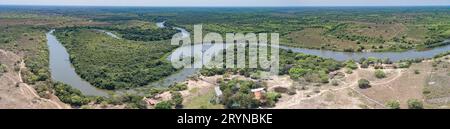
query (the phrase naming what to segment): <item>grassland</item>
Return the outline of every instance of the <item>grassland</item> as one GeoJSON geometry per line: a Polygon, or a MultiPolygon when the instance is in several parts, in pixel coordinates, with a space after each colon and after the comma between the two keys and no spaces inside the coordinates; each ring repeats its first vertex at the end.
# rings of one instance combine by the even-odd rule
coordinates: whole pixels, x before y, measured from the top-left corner
{"type": "MultiPolygon", "coordinates": [[[[159,8],[113,8],[55,7],[50,8],[30,7],[32,9],[13,9],[9,8],[0,8],[0,49],[14,52],[21,58],[16,61],[23,59],[26,67],[21,73],[26,83],[32,85],[40,96],[44,98],[51,98],[53,94],[58,96],[60,100],[78,107],[89,103],[95,105],[103,102],[108,104],[117,105],[127,104],[126,108],[144,108],[141,95],[127,95],[116,97],[110,99],[89,97],[83,95],[78,91],[66,85],[54,82],[50,78],[48,52],[45,42],[45,33],[52,29],[57,29],[55,34],[67,49],[71,56],[71,60],[77,72],[81,77],[97,87],[110,90],[125,89],[143,86],[172,74],[176,71],[165,58],[176,46],[170,45],[167,40],[177,31],[171,28],[176,26],[185,28],[191,32],[194,24],[203,24],[204,32],[233,33],[280,33],[282,45],[296,47],[342,51],[402,51],[412,49],[423,49],[445,45],[439,42],[450,37],[450,12],[447,7],[403,7],[399,8],[389,7],[359,8],[223,8],[173,8],[169,9],[159,8]],[[123,39],[115,39],[94,29],[104,29],[119,35],[123,39]],[[154,23],[166,20],[168,28],[158,28],[154,23]]],[[[387,78],[379,79],[373,77],[373,72],[369,70],[354,71],[378,85],[370,89],[357,91],[377,101],[384,102],[396,97],[401,99],[402,107],[405,107],[406,100],[412,98],[421,98],[421,89],[425,86],[424,91],[425,101],[440,106],[447,105],[449,76],[448,59],[437,62],[431,73],[426,73],[429,64],[414,65],[405,72],[401,71],[404,75],[388,84],[380,82],[391,79],[397,74],[387,71],[387,78]],[[413,69],[418,69],[424,75],[414,75],[413,69]],[[389,87],[399,91],[386,91],[389,87]],[[414,82],[421,83],[410,87],[414,82]],[[403,82],[412,79],[416,80],[411,82],[403,82]],[[425,80],[426,74],[430,76],[425,80]]],[[[286,75],[295,82],[301,94],[290,96],[294,98],[315,95],[323,89],[333,89],[330,82],[329,73],[337,70],[342,71],[345,64],[333,60],[307,55],[281,51],[281,74],[286,75]],[[304,94],[300,85],[324,85],[326,88],[311,86],[308,93],[304,94]]],[[[186,99],[184,104],[186,108],[218,108],[223,106],[209,103],[213,95],[211,88],[205,92],[191,89],[191,94],[202,93],[197,96],[186,99]]],[[[258,79],[258,69],[221,69],[217,70],[206,69],[201,73],[216,74],[240,74],[246,77],[258,79]]],[[[252,101],[247,89],[242,92],[228,92],[234,98],[225,104],[229,106],[243,98],[247,101],[252,101]]],[[[346,96],[338,95],[333,96],[326,93],[323,100],[325,104],[329,104],[337,98],[343,98],[351,104],[360,102],[346,96]]],[[[230,89],[232,84],[222,84],[223,89],[230,89]]],[[[355,80],[349,79],[343,82],[350,83],[355,80]]],[[[289,106],[290,99],[283,102],[289,106]]],[[[151,96],[155,93],[144,93],[151,96]]],[[[356,77],[355,73],[349,77],[356,77]]],[[[344,84],[338,81],[339,86],[344,84]]]]}

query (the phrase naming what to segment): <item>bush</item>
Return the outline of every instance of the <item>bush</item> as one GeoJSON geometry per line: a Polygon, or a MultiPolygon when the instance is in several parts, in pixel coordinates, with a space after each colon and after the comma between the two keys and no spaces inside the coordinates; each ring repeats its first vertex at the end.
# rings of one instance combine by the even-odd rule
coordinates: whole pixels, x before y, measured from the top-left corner
{"type": "Polygon", "coordinates": [[[416,74],[420,74],[420,71],[416,69],[417,70],[414,70],[415,75],[416,74]]]}
{"type": "Polygon", "coordinates": [[[358,68],[357,64],[354,62],[356,61],[350,60],[345,63],[346,67],[354,70],[358,68]]]}
{"type": "Polygon", "coordinates": [[[358,84],[359,88],[363,89],[370,88],[370,82],[368,80],[364,79],[360,79],[358,82],[358,84]]]}
{"type": "Polygon", "coordinates": [[[332,80],[331,82],[333,86],[338,86],[339,84],[337,80],[332,80]]]}
{"type": "Polygon", "coordinates": [[[381,70],[376,70],[375,72],[375,76],[380,79],[383,78],[384,78],[386,77],[385,73],[381,70]]]}
{"type": "Polygon", "coordinates": [[[0,75],[1,77],[3,73],[7,72],[7,69],[5,65],[1,64],[0,65],[0,75]]]}
{"type": "Polygon", "coordinates": [[[170,90],[175,91],[180,91],[187,90],[188,89],[186,84],[184,83],[178,83],[170,87],[170,90]]]}
{"type": "Polygon", "coordinates": [[[267,105],[270,106],[275,106],[275,103],[279,100],[277,99],[281,98],[281,94],[280,94],[276,92],[268,92],[266,95],[267,105]]]}
{"type": "Polygon", "coordinates": [[[403,62],[399,63],[399,68],[409,68],[411,66],[411,62],[403,62]]]}
{"type": "Polygon", "coordinates": [[[171,93],[172,95],[172,103],[176,106],[174,107],[181,108],[183,105],[182,106],[183,98],[180,92],[175,92],[171,93]]]}
{"type": "Polygon", "coordinates": [[[423,109],[423,103],[420,101],[416,99],[411,99],[407,101],[408,104],[408,108],[411,109],[423,109]]]}
{"type": "Polygon", "coordinates": [[[155,109],[171,109],[173,105],[170,101],[163,101],[161,102],[160,102],[155,105],[155,109]]]}
{"type": "Polygon", "coordinates": [[[80,91],[77,89],[72,88],[72,87],[62,83],[57,82],[57,83],[52,84],[55,86],[53,88],[55,92],[55,94],[62,102],[67,103],[73,106],[80,106],[88,104],[90,101],[90,99],[89,99],[83,95],[82,95],[81,91],[80,91]]]}
{"type": "Polygon", "coordinates": [[[353,72],[352,69],[347,69],[346,68],[345,73],[350,74],[354,73],[353,72]]]}
{"type": "Polygon", "coordinates": [[[386,103],[386,107],[390,108],[391,109],[400,109],[400,103],[397,101],[391,100],[386,103]]]}
{"type": "Polygon", "coordinates": [[[365,61],[361,64],[361,68],[368,68],[369,65],[367,61],[365,61]]]}

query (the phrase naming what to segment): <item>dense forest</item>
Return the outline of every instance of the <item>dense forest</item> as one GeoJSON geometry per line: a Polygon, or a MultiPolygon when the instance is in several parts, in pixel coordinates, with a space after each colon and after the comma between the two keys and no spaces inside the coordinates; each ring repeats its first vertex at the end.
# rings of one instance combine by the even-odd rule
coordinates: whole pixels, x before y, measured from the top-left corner
{"type": "Polygon", "coordinates": [[[113,31],[118,33],[122,38],[130,40],[139,41],[156,41],[167,40],[171,39],[174,34],[178,32],[178,31],[170,27],[158,28],[154,22],[143,21],[135,20],[131,20],[127,21],[113,22],[115,24],[111,26],[96,27],[99,29],[113,31]]]}
{"type": "Polygon", "coordinates": [[[94,30],[73,28],[65,28],[63,29],[58,29],[55,33],[59,40],[67,49],[70,54],[70,58],[77,72],[80,76],[88,81],[93,85],[100,88],[112,90],[117,89],[143,86],[153,81],[155,81],[167,76],[176,71],[166,59],[164,56],[177,46],[170,45],[167,41],[147,42],[124,40],[118,40],[101,33],[94,30]]]}

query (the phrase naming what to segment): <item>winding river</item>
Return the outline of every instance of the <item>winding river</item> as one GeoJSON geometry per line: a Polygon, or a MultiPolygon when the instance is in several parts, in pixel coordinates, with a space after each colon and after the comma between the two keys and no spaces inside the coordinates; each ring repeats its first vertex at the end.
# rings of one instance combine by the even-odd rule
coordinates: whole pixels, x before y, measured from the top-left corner
{"type": "Polygon", "coordinates": [[[109,95],[104,90],[98,89],[91,85],[86,81],[84,80],[79,76],[77,74],[69,59],[69,55],[65,48],[57,39],[53,34],[53,30],[52,30],[46,34],[47,39],[47,43],[49,50],[50,63],[50,67],[51,75],[53,80],[67,84],[73,87],[74,88],[79,89],[84,95],[101,96],[105,96],[109,95]]]}
{"type": "MultiPolygon", "coordinates": [[[[52,33],[54,31],[50,31],[47,35],[48,43],[50,54],[50,67],[53,79],[70,85],[80,90],[84,94],[88,95],[103,96],[107,95],[105,91],[95,88],[87,82],[80,78],[76,73],[69,60],[69,55],[64,47],[63,47],[52,33]]],[[[439,47],[424,51],[411,50],[402,52],[339,52],[326,50],[322,50],[299,48],[295,48],[283,46],[276,46],[280,48],[280,49],[291,50],[294,52],[298,52],[327,58],[331,58],[339,61],[343,61],[351,59],[358,60],[363,57],[367,58],[369,57],[384,58],[388,58],[393,61],[397,61],[405,59],[422,58],[430,58],[438,54],[445,52],[450,51],[450,44],[445,46],[439,47]]],[[[199,71],[199,69],[190,68],[186,68],[159,81],[150,84],[149,86],[155,86],[166,87],[172,84],[177,82],[181,82],[185,80],[199,71]]],[[[177,27],[173,27],[182,33],[183,37],[191,35],[185,29],[177,27]]],[[[119,38],[119,37],[110,32],[102,31],[114,38],[119,38]]],[[[163,24],[166,22],[160,22],[156,24],[159,28],[167,27],[163,24]]],[[[174,51],[185,49],[181,47],[174,51]]],[[[450,40],[447,40],[443,42],[450,42],[450,40]]],[[[200,47],[205,48],[205,46],[197,46],[200,47]]]]}

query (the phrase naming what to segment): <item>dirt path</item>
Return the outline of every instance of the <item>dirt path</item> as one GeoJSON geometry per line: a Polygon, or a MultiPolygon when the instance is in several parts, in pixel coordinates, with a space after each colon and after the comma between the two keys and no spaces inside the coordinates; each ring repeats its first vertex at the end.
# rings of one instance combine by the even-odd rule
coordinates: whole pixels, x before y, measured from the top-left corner
{"type": "MultiPolygon", "coordinates": [[[[311,95],[308,97],[293,97],[285,102],[284,101],[282,105],[277,105],[277,108],[290,107],[292,107],[302,102],[303,101],[311,100],[322,96],[326,94],[331,92],[335,92],[345,90],[350,90],[357,94],[364,99],[373,103],[377,105],[382,108],[386,108],[386,106],[381,102],[376,100],[369,97],[363,93],[357,88],[358,86],[358,80],[362,79],[362,77],[360,77],[358,72],[354,72],[353,74],[345,74],[346,77],[352,76],[355,77],[351,79],[346,81],[340,80],[338,81],[344,86],[339,88],[331,89],[326,90],[316,94],[311,95]]],[[[371,83],[372,86],[375,86],[388,84],[400,78],[403,74],[402,69],[396,69],[395,71],[396,75],[388,80],[382,80],[374,82],[371,83]]],[[[375,108],[373,107],[366,104],[366,106],[370,108],[375,108]]],[[[389,87],[387,87],[391,89],[393,88],[389,87]]]]}
{"type": "Polygon", "coordinates": [[[395,70],[397,73],[397,75],[389,80],[385,81],[386,80],[382,80],[382,82],[378,82],[377,84],[377,82],[373,83],[370,84],[374,86],[379,85],[384,85],[392,82],[396,80],[402,76],[403,75],[403,71],[402,73],[401,69],[397,69],[395,70]]]}
{"type": "Polygon", "coordinates": [[[24,94],[28,94],[34,96],[35,98],[39,98],[40,100],[48,102],[54,105],[59,109],[64,109],[66,108],[62,108],[66,106],[62,106],[58,103],[52,100],[48,99],[41,98],[32,87],[25,83],[24,82],[21,74],[23,69],[27,68],[26,67],[25,62],[24,64],[24,60],[21,60],[20,66],[20,70],[18,72],[18,76],[19,74],[18,78],[20,82],[20,85],[24,87],[26,89],[26,93],[23,89],[22,91],[24,91],[24,94]]]}
{"type": "MultiPolygon", "coordinates": [[[[283,103],[287,103],[287,105],[285,104],[281,105],[277,105],[277,108],[290,107],[294,106],[302,102],[303,101],[310,100],[321,96],[326,93],[331,92],[339,91],[341,90],[345,90],[349,88],[353,87],[357,85],[357,82],[355,82],[349,85],[346,82],[342,81],[341,81],[344,85],[348,85],[343,87],[342,87],[335,89],[331,89],[324,91],[321,92],[310,96],[306,98],[304,97],[294,97],[286,102],[283,103]]],[[[358,73],[354,73],[356,74],[358,73]]],[[[355,75],[357,76],[359,75],[355,75]]]]}

